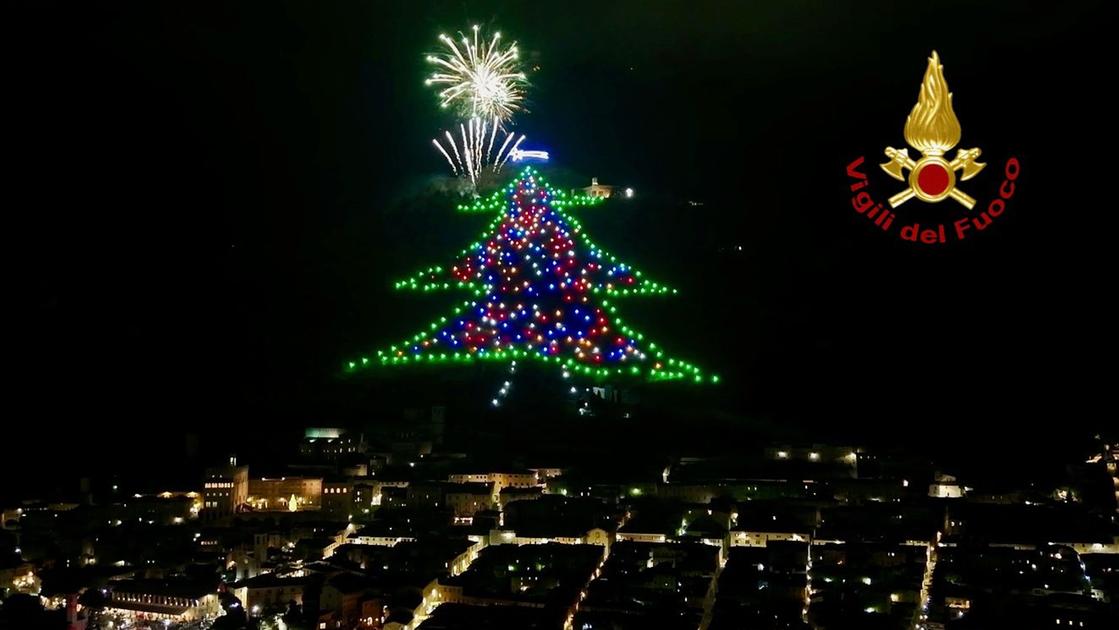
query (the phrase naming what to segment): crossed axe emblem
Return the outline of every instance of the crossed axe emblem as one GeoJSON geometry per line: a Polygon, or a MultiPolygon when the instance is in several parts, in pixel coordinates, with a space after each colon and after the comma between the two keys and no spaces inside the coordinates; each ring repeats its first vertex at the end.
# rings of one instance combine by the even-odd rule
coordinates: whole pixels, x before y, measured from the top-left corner
{"type": "Polygon", "coordinates": [[[896,149],[887,146],[884,154],[891,160],[879,166],[892,177],[900,181],[908,181],[909,187],[889,198],[889,204],[893,209],[914,197],[930,202],[935,202],[949,196],[970,210],[975,206],[975,199],[956,187],[956,171],[962,171],[959,180],[965,181],[975,176],[985,167],[984,163],[975,162],[982,152],[979,148],[958,149],[955,158],[950,161],[945,160],[941,154],[931,152],[923,153],[922,157],[915,161],[909,157],[908,148],[896,149]],[[903,174],[904,169],[910,171],[908,178],[903,174]]]}

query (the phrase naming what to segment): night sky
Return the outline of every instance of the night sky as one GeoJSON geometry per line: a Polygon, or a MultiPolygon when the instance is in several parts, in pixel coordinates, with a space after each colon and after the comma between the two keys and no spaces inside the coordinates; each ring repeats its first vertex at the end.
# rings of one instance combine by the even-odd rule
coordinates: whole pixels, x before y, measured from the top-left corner
{"type": "MultiPolygon", "coordinates": [[[[444,310],[451,300],[392,293],[390,281],[429,264],[445,263],[485,222],[414,202],[445,165],[428,140],[449,122],[422,80],[438,34],[481,24],[518,40],[534,71],[528,113],[516,120],[529,145],[553,152],[553,168],[571,178],[634,186],[640,200],[583,215],[593,239],[653,276],[681,289],[675,299],[630,300],[621,311],[671,352],[725,376],[717,397],[728,415],[766,418],[912,442],[936,433],[1008,460],[1107,425],[1115,345],[1112,276],[1117,228],[1108,169],[1114,147],[1114,55],[1101,3],[584,2],[154,3],[66,3],[17,2],[5,12],[6,225],[9,392],[3,456],[82,465],[101,458],[147,459],[160,438],[178,446],[183,430],[234,440],[255,430],[330,422],[336,415],[339,369],[345,359],[393,343],[444,310]],[[963,243],[926,250],[877,232],[851,210],[844,166],[860,154],[874,167],[886,145],[896,146],[933,48],[940,52],[966,146],[981,146],[989,170],[963,188],[989,199],[1004,159],[1015,154],[1024,165],[1017,193],[999,224],[963,243]]],[[[879,177],[875,197],[894,192],[879,177]]]]}

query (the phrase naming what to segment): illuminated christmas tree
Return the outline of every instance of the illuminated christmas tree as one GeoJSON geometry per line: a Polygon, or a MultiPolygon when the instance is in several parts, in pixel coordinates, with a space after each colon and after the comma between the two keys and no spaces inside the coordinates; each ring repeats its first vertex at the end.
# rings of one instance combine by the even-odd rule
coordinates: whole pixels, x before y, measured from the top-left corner
{"type": "Polygon", "coordinates": [[[466,248],[449,268],[435,265],[395,284],[397,289],[428,291],[461,291],[471,294],[454,311],[398,345],[348,363],[350,372],[379,365],[407,365],[416,363],[536,360],[556,364],[566,372],[601,377],[631,375],[656,380],[687,379],[696,382],[718,382],[718,376],[705,377],[695,365],[667,356],[657,345],[623,322],[611,300],[626,297],[677,292],[648,279],[589,240],[578,221],[564,211],[570,207],[596,204],[603,199],[563,193],[550,187],[540,173],[527,166],[516,180],[489,197],[458,208],[461,212],[497,214],[478,241],[466,248]]]}

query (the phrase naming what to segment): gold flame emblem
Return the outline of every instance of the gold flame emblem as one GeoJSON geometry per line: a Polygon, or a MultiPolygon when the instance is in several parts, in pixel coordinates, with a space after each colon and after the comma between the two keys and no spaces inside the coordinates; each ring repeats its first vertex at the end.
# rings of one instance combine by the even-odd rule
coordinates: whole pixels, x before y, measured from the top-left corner
{"type": "Polygon", "coordinates": [[[933,50],[922,82],[917,103],[907,118],[904,129],[904,136],[908,145],[921,153],[922,157],[917,160],[910,159],[907,148],[897,149],[887,147],[884,154],[891,160],[879,166],[892,177],[901,181],[908,181],[909,187],[889,199],[890,206],[895,208],[913,197],[929,202],[936,202],[951,197],[970,210],[976,204],[974,199],[956,187],[957,179],[956,172],[961,171],[959,180],[966,181],[978,174],[986,165],[975,161],[981,154],[980,148],[958,149],[951,162],[943,156],[960,142],[961,130],[960,124],[952,108],[952,95],[948,90],[938,54],[933,50]],[[903,174],[904,170],[909,170],[908,178],[903,174]]]}

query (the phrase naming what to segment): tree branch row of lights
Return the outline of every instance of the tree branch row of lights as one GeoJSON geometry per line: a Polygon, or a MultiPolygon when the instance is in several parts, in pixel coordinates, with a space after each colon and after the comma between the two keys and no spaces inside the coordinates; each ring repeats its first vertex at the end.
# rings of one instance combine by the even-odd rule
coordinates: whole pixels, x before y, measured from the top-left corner
{"type": "Polygon", "coordinates": [[[349,371],[373,365],[531,359],[560,364],[564,370],[589,376],[644,375],[651,380],[687,380],[718,383],[718,376],[704,376],[697,366],[665,355],[654,342],[644,343],[644,335],[625,324],[607,299],[597,305],[590,300],[591,295],[631,296],[676,293],[674,289],[643,278],[642,273],[619,261],[585,236],[580,222],[560,211],[560,207],[594,205],[602,200],[553,190],[532,167],[526,167],[514,182],[485,199],[458,208],[463,212],[494,212],[498,214],[475,243],[460,252],[457,262],[449,269],[435,265],[395,284],[396,289],[429,291],[454,289],[469,291],[474,298],[463,301],[449,316],[442,317],[420,332],[385,351],[347,363],[349,371]]]}

